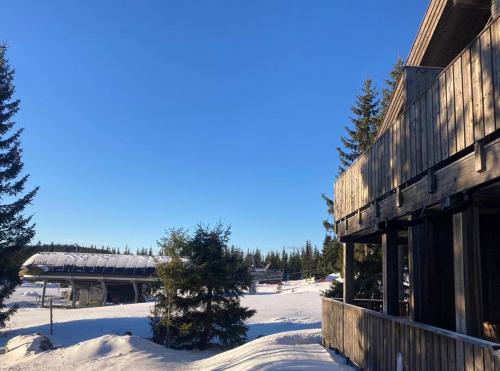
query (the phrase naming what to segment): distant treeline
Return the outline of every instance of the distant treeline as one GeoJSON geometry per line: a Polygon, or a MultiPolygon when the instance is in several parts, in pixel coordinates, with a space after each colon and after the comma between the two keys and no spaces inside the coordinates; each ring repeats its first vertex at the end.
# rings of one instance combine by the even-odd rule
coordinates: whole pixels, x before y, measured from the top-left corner
{"type": "MultiPolygon", "coordinates": [[[[84,246],[77,244],[68,244],[50,243],[48,244],[39,242],[39,243],[33,245],[29,245],[17,251],[15,258],[19,265],[21,264],[31,256],[39,252],[63,252],[86,253],[113,254],[124,254],[129,255],[134,254],[127,245],[122,251],[121,249],[108,246],[100,246],[94,245],[84,246]]],[[[152,248],[146,249],[147,248],[136,249],[135,254],[140,255],[148,255],[152,256],[153,252],[152,248]]]]}
{"type": "Polygon", "coordinates": [[[323,241],[323,245],[321,250],[314,246],[308,241],[301,247],[292,249],[272,250],[263,255],[260,249],[248,250],[244,256],[245,261],[249,267],[260,263],[265,266],[269,265],[270,269],[281,270],[284,274],[284,279],[290,279],[290,280],[313,277],[320,278],[324,277],[331,273],[341,271],[342,265],[342,250],[339,241],[334,237],[327,235],[323,241]]]}
{"type": "MultiPolygon", "coordinates": [[[[340,272],[342,263],[341,246],[335,237],[327,235],[324,240],[321,250],[312,246],[311,242],[307,241],[303,246],[291,249],[271,250],[264,254],[260,249],[249,250],[245,253],[241,253],[247,266],[257,265],[257,267],[264,267],[269,265],[269,268],[279,270],[284,273],[284,278],[290,280],[313,277],[320,278],[334,272],[340,272]]],[[[31,256],[39,252],[63,252],[86,253],[113,254],[128,254],[147,255],[152,256],[158,253],[151,248],[140,248],[133,253],[127,245],[123,249],[107,246],[102,246],[92,245],[84,246],[77,244],[43,243],[39,243],[27,246],[19,252],[18,260],[22,263],[31,256]]]]}
{"type": "Polygon", "coordinates": [[[123,249],[107,246],[101,246],[99,247],[96,245],[83,246],[78,244],[58,244],[54,243],[46,244],[42,244],[40,241],[39,243],[25,247],[27,251],[32,255],[38,252],[64,252],[87,253],[114,254],[122,254],[129,255],[133,254],[142,255],[148,255],[152,256],[153,252],[152,248],[144,248],[138,249],[133,253],[127,245],[123,249]]]}

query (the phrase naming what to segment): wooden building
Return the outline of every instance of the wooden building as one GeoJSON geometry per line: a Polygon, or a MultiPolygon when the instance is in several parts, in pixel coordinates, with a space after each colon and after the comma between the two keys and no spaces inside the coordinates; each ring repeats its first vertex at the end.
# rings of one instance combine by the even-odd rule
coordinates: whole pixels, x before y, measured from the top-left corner
{"type": "Polygon", "coordinates": [[[341,351],[353,362],[363,369],[393,370],[499,370],[500,288],[500,22],[497,11],[500,7],[499,0],[431,0],[408,56],[405,71],[397,87],[375,142],[334,183],[334,215],[336,232],[344,245],[344,301],[323,299],[322,335],[325,345],[341,351]],[[383,254],[383,314],[358,307],[353,294],[353,250],[356,243],[381,245],[383,254]],[[401,252],[407,252],[410,288],[408,316],[403,316],[399,309],[401,279],[401,252]]]}

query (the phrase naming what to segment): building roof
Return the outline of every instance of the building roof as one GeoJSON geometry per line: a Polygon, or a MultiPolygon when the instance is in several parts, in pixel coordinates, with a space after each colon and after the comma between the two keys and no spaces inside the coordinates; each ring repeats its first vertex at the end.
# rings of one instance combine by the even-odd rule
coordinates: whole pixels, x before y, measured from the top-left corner
{"type": "MultiPolygon", "coordinates": [[[[406,66],[446,67],[477,35],[486,25],[491,16],[491,1],[485,0],[468,1],[464,0],[430,0],[426,11],[412,45],[406,61],[406,66]]],[[[376,138],[381,136],[395,120],[406,103],[404,99],[404,87],[400,78],[376,138]]]]}
{"type": "Polygon", "coordinates": [[[66,252],[41,252],[35,254],[25,261],[20,270],[27,271],[37,270],[46,273],[101,273],[123,275],[135,275],[148,276],[152,275],[157,264],[168,262],[169,257],[163,256],[154,256],[109,254],[78,253],[66,252]]]}

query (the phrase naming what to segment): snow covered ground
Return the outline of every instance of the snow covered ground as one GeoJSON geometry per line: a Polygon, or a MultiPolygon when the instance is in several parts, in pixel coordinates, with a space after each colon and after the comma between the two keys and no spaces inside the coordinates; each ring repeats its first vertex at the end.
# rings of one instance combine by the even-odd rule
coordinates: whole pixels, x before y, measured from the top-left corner
{"type": "MultiPolygon", "coordinates": [[[[213,351],[200,352],[192,351],[177,351],[159,346],[148,340],[151,336],[148,319],[152,303],[145,303],[76,309],[54,309],[54,334],[49,336],[49,309],[34,307],[33,298],[24,295],[25,291],[35,292],[42,289],[35,287],[19,287],[10,300],[23,306],[9,323],[0,338],[1,347],[13,336],[38,332],[48,336],[59,349],[34,355],[18,354],[14,351],[0,356],[0,369],[107,369],[124,369],[133,364],[135,369],[281,369],[300,367],[319,369],[348,369],[343,359],[320,346],[320,333],[321,303],[319,291],[328,288],[328,283],[309,283],[303,280],[283,284],[283,290],[278,293],[276,285],[259,285],[258,294],[245,296],[242,300],[242,304],[256,310],[256,315],[249,320],[249,343],[234,349],[215,355],[213,351]],[[127,332],[133,336],[122,336],[127,332]]],[[[58,287],[50,287],[47,292],[57,296],[58,287]]]]}

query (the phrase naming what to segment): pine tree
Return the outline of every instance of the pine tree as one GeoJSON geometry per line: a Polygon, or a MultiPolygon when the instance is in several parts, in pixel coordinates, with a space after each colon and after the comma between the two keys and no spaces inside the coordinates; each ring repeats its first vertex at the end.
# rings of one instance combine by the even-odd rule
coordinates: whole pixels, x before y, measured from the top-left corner
{"type": "MultiPolygon", "coordinates": [[[[170,273],[168,269],[157,271],[165,289],[170,284],[173,288],[170,295],[163,293],[163,304],[157,303],[157,310],[163,313],[163,317],[156,320],[157,328],[157,333],[166,333],[165,326],[157,326],[168,312],[169,345],[175,347],[197,347],[204,350],[214,340],[225,346],[231,346],[240,344],[245,340],[247,328],[245,321],[256,312],[240,306],[240,298],[251,282],[251,276],[243,261],[241,253],[233,251],[228,247],[230,232],[229,228],[224,228],[221,224],[212,229],[204,226],[197,226],[193,235],[182,250],[182,255],[188,260],[177,268],[177,273],[170,273]],[[164,301],[170,299],[170,303],[164,301]]],[[[167,255],[171,256],[171,252],[167,250],[167,255]]]]}
{"type": "Polygon", "coordinates": [[[372,85],[371,78],[364,81],[361,95],[357,96],[355,104],[351,109],[354,115],[351,119],[352,127],[345,127],[348,136],[341,136],[341,140],[343,148],[337,147],[339,158],[341,163],[339,167],[339,173],[343,173],[347,167],[349,167],[371,144],[376,134],[378,114],[378,107],[377,90],[372,85]]]}
{"type": "Polygon", "coordinates": [[[399,80],[403,73],[405,64],[403,60],[399,57],[398,57],[393,67],[393,68],[389,74],[389,78],[384,81],[385,86],[381,91],[380,110],[379,108],[377,123],[377,133],[380,128],[380,126],[386,113],[399,80]]]}
{"type": "Polygon", "coordinates": [[[334,201],[324,194],[322,194],[322,197],[325,202],[327,208],[327,212],[332,221],[332,222],[328,219],[324,219],[322,223],[327,232],[332,233],[334,232],[333,216],[334,214],[334,201]]]}
{"type": "Polygon", "coordinates": [[[306,241],[306,243],[303,249],[302,250],[301,256],[302,264],[301,263],[302,269],[302,273],[303,277],[309,278],[312,276],[313,262],[313,249],[311,244],[310,241],[306,241]]]}
{"type": "Polygon", "coordinates": [[[155,302],[150,319],[150,324],[152,329],[154,341],[168,347],[176,344],[176,339],[179,335],[179,330],[173,322],[174,312],[177,309],[175,300],[177,296],[178,287],[182,287],[187,269],[185,263],[182,259],[182,255],[186,250],[188,239],[186,232],[182,229],[171,229],[167,234],[158,241],[158,245],[162,254],[170,258],[167,263],[158,265],[155,272],[157,276],[161,279],[161,286],[155,294],[155,302]]]}
{"type": "Polygon", "coordinates": [[[320,272],[325,276],[332,273],[338,273],[342,271],[342,247],[339,241],[336,237],[332,237],[330,234],[326,234],[325,238],[324,238],[322,251],[319,264],[320,272]]]}
{"type": "Polygon", "coordinates": [[[18,270],[22,257],[22,250],[29,244],[35,233],[35,227],[31,217],[24,217],[23,212],[27,205],[31,203],[37,193],[38,187],[24,194],[28,175],[21,175],[23,169],[22,152],[20,141],[22,129],[14,129],[13,117],[19,110],[20,100],[13,98],[15,90],[13,83],[15,71],[11,68],[6,55],[7,49],[6,45],[0,45],[0,198],[1,202],[0,207],[0,327],[4,327],[5,323],[16,310],[15,306],[5,310],[4,301],[13,291],[19,281],[18,270]]]}
{"type": "Polygon", "coordinates": [[[284,247],[282,249],[280,261],[280,269],[282,270],[284,279],[287,280],[289,272],[288,265],[288,255],[284,247]]]}

